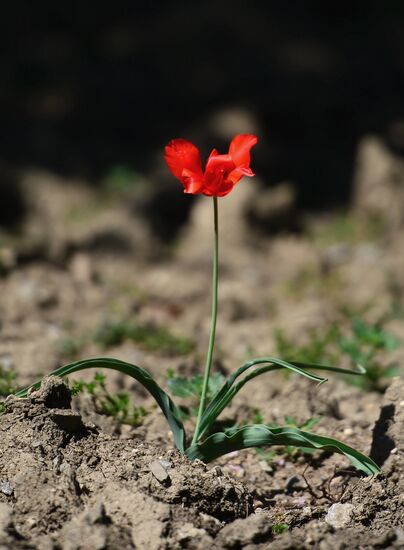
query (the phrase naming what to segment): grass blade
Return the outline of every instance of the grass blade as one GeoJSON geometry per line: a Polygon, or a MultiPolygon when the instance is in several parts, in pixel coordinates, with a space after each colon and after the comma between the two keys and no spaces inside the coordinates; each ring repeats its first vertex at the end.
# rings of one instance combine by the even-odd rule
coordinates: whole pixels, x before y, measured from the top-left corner
{"type": "Polygon", "coordinates": [[[303,447],[338,453],[345,455],[355,467],[368,475],[373,475],[379,472],[380,468],[367,456],[339,441],[332,438],[321,436],[292,427],[271,428],[264,425],[250,425],[232,429],[225,433],[221,432],[213,434],[202,443],[193,445],[187,449],[186,454],[192,460],[198,459],[207,463],[221,456],[233,451],[254,447],[277,445],[303,447]]]}
{"type": "MultiPolygon", "coordinates": [[[[135,379],[146,388],[156,401],[165,416],[173,434],[175,443],[180,452],[184,452],[186,441],[185,431],[181,420],[179,411],[174,403],[165,391],[160,387],[146,370],[134,365],[120,360],[108,358],[95,358],[75,362],[61,367],[48,374],[60,377],[67,376],[73,373],[92,368],[100,369],[103,368],[114,370],[130,376],[135,379]]],[[[41,384],[41,379],[27,387],[15,393],[16,397],[25,397],[30,389],[38,389],[41,384]]]]}

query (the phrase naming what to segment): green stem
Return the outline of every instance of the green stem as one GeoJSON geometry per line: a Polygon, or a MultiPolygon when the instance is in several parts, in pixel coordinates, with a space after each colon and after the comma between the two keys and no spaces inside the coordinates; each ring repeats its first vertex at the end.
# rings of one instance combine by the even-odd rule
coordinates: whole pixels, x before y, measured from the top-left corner
{"type": "Polygon", "coordinates": [[[205,409],[208,388],[215,340],[216,327],[217,311],[218,278],[218,225],[218,204],[217,197],[213,197],[214,213],[214,247],[213,270],[212,306],[210,336],[205,368],[203,384],[199,408],[195,431],[193,436],[192,443],[193,445],[197,442],[199,435],[201,419],[203,413],[205,409]]]}

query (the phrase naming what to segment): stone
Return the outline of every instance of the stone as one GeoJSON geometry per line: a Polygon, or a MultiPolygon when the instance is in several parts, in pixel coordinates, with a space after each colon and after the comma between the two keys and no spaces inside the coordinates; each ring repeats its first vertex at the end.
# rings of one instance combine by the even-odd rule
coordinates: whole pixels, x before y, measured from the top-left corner
{"type": "Polygon", "coordinates": [[[339,503],[334,503],[329,509],[325,518],[325,520],[328,524],[337,529],[345,527],[349,524],[351,520],[354,507],[352,504],[346,503],[343,504],[339,503]]]}
{"type": "Polygon", "coordinates": [[[13,494],[14,490],[13,486],[12,485],[9,481],[0,481],[0,491],[7,496],[11,496],[13,494]]]}
{"type": "Polygon", "coordinates": [[[166,470],[162,464],[160,460],[155,460],[149,464],[149,468],[154,477],[162,484],[166,484],[170,482],[170,477],[166,470]]]}

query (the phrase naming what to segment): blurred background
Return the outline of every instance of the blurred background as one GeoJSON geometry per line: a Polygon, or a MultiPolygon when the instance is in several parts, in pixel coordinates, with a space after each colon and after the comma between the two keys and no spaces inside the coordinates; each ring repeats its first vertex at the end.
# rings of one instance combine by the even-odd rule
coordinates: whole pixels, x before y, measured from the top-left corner
{"type": "MultiPolygon", "coordinates": [[[[260,143],[254,154],[254,167],[266,187],[286,181],[293,183],[298,207],[307,210],[338,207],[350,203],[356,158],[361,139],[368,134],[378,135],[388,147],[401,155],[404,151],[404,5],[398,0],[382,5],[374,0],[332,4],[316,1],[292,4],[265,0],[191,3],[186,1],[141,3],[131,1],[88,3],[25,2],[18,0],[4,7],[1,25],[0,148],[0,225],[13,225],[23,216],[26,205],[17,183],[26,169],[43,169],[64,177],[81,179],[91,185],[98,185],[113,172],[121,177],[130,172],[147,178],[155,190],[152,211],[159,207],[174,224],[185,216],[191,202],[179,196],[172,181],[171,191],[164,187],[168,176],[162,165],[162,148],[169,139],[179,136],[194,140],[207,155],[214,145],[224,151],[230,138],[238,131],[259,133],[260,143]]],[[[166,237],[167,226],[156,230],[166,237]]]]}

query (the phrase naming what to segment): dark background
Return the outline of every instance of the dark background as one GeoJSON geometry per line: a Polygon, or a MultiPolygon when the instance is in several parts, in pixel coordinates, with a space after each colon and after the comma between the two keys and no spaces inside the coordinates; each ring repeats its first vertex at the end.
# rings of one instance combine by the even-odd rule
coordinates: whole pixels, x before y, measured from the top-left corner
{"type": "MultiPolygon", "coordinates": [[[[254,155],[254,168],[268,186],[289,179],[297,186],[299,206],[307,210],[348,204],[357,143],[365,133],[376,133],[401,154],[404,149],[404,1],[381,2],[287,2],[273,1],[137,2],[130,0],[111,2],[7,2],[1,6],[0,115],[0,223],[4,223],[21,209],[16,172],[35,166],[69,176],[79,176],[96,185],[113,165],[124,164],[143,174],[153,174],[161,159],[164,143],[176,136],[195,140],[206,153],[212,146],[225,147],[223,135],[205,121],[225,108],[242,109],[256,120],[261,142],[254,155]]],[[[161,175],[150,179],[158,187],[161,175]]]]}

